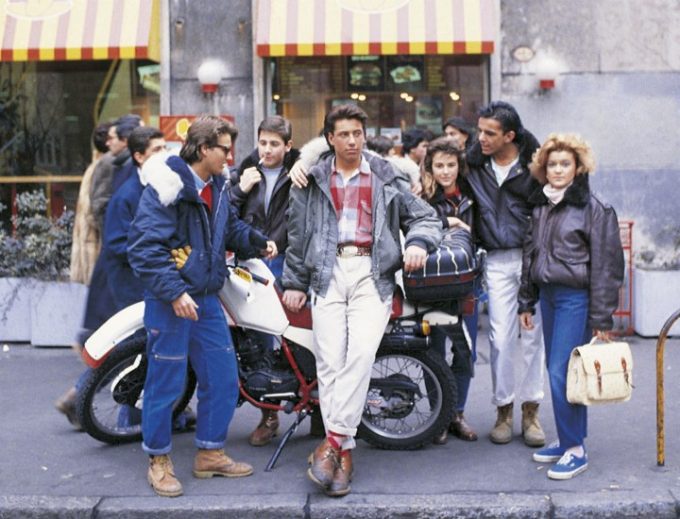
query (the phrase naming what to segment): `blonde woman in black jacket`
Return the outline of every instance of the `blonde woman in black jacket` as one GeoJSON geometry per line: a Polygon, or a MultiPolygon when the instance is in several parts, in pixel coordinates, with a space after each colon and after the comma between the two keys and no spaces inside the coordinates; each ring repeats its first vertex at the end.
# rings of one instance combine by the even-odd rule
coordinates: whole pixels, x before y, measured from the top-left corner
{"type": "Polygon", "coordinates": [[[618,293],[623,281],[624,262],[617,217],[613,208],[603,202],[590,191],[588,177],[594,170],[592,151],[588,144],[576,134],[551,134],[534,156],[530,167],[532,174],[542,186],[531,195],[530,201],[534,206],[530,228],[523,249],[522,280],[519,297],[520,323],[525,330],[533,328],[532,315],[540,293],[540,299],[547,364],[557,431],[559,440],[532,454],[536,462],[557,462],[546,472],[551,479],[569,479],[586,470],[588,463],[584,442],[587,432],[587,407],[568,403],[566,396],[566,380],[568,360],[573,348],[589,341],[593,334],[606,341],[613,326],[612,316],[618,304],[618,293]]]}

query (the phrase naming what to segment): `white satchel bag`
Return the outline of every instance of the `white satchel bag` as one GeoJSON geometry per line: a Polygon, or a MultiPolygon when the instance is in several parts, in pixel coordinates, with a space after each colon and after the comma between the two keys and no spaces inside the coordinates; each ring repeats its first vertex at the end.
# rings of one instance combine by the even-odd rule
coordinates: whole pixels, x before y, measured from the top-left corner
{"type": "Polygon", "coordinates": [[[624,402],[630,399],[633,387],[632,381],[633,361],[629,345],[625,342],[608,342],[597,345],[595,336],[589,344],[574,348],[569,358],[567,377],[567,400],[573,404],[592,405],[590,404],[624,402]]]}

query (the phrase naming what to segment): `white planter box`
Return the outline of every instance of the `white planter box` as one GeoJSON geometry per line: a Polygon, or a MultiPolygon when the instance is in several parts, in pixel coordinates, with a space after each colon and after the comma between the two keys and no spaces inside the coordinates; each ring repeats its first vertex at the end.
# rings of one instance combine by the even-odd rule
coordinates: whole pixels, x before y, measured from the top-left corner
{"type": "MultiPolygon", "coordinates": [[[[680,270],[646,270],[635,267],[634,272],[633,295],[633,324],[635,332],[644,337],[657,337],[667,319],[680,308],[680,270]]],[[[670,329],[670,335],[680,335],[680,320],[670,329]]]]}
{"type": "Polygon", "coordinates": [[[73,343],[82,323],[87,293],[87,287],[81,284],[65,282],[47,282],[26,278],[0,278],[0,342],[29,342],[35,346],[68,346],[73,343]]]}

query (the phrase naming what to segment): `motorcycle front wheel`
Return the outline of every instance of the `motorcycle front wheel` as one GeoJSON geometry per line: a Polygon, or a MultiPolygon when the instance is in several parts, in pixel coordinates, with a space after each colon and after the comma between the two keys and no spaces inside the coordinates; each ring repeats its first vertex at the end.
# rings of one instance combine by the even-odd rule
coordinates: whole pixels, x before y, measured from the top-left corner
{"type": "Polygon", "coordinates": [[[372,445],[382,449],[403,450],[416,449],[430,443],[437,434],[449,426],[452,418],[456,401],[456,386],[451,370],[442,357],[432,351],[416,352],[378,352],[372,368],[371,381],[361,422],[358,429],[358,435],[372,445]]]}
{"type": "MultiPolygon", "coordinates": [[[[95,439],[110,444],[117,444],[142,440],[141,415],[143,391],[147,368],[146,349],[146,334],[140,333],[116,346],[99,368],[91,370],[80,389],[76,409],[82,429],[95,439]]],[[[183,395],[175,402],[173,410],[173,419],[177,417],[190,401],[196,385],[196,376],[189,366],[183,395]]]]}

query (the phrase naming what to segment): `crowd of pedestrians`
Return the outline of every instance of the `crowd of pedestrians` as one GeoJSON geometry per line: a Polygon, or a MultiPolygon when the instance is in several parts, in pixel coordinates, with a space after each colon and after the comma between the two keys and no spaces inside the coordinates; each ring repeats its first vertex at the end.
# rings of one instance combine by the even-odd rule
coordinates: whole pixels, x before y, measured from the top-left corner
{"type": "MultiPolygon", "coordinates": [[[[143,449],[149,456],[148,481],[158,495],[175,497],[183,492],[171,462],[172,405],[183,389],[188,361],[198,378],[198,409],[183,421],[196,427],[195,477],[252,475],[252,466],[229,458],[223,450],[238,397],[238,374],[233,344],[216,295],[225,279],[224,251],[229,250],[245,257],[262,256],[284,290],[281,301],[294,313],[310,304],[324,438],[309,457],[308,477],[329,496],[345,496],[351,489],[355,436],[363,412],[373,361],[389,317],[397,270],[419,270],[447,233],[469,233],[476,247],[486,250],[483,280],[473,291],[477,300],[485,289],[488,301],[492,402],[497,420],[487,437],[497,445],[512,442],[515,401],[521,409],[521,434],[535,461],[554,463],[546,474],[553,479],[570,479],[587,468],[585,407],[566,401],[566,365],[570,351],[594,335],[608,341],[623,275],[623,258],[615,210],[590,190],[588,178],[595,171],[591,148],[574,134],[551,134],[542,146],[524,126],[514,106],[498,100],[480,109],[476,122],[456,116],[444,121],[441,138],[417,127],[403,131],[400,157],[389,138],[366,138],[367,114],[355,104],[336,105],[325,115],[323,136],[295,150],[291,123],[281,116],[266,117],[257,128],[257,148],[236,168],[227,168],[238,132],[233,123],[208,115],[194,121],[178,156],[165,154],[163,135],[131,114],[94,130],[93,141],[97,152],[83,178],[74,233],[72,279],[91,285],[80,343],[117,310],[144,299],[149,356],[141,416],[128,417],[142,423],[143,449]],[[539,418],[547,363],[558,440],[548,445],[539,418]]],[[[434,444],[446,444],[449,432],[464,441],[476,441],[480,435],[463,414],[476,359],[477,304],[453,326],[432,327],[432,347],[443,356],[451,343],[451,368],[458,394],[452,422],[435,437],[434,444]]],[[[277,412],[263,410],[261,420],[248,438],[252,446],[265,446],[279,433],[277,412]]],[[[56,404],[73,421],[78,382],[56,404]]],[[[270,349],[276,348],[280,338],[261,334],[258,339],[270,349]]]]}

